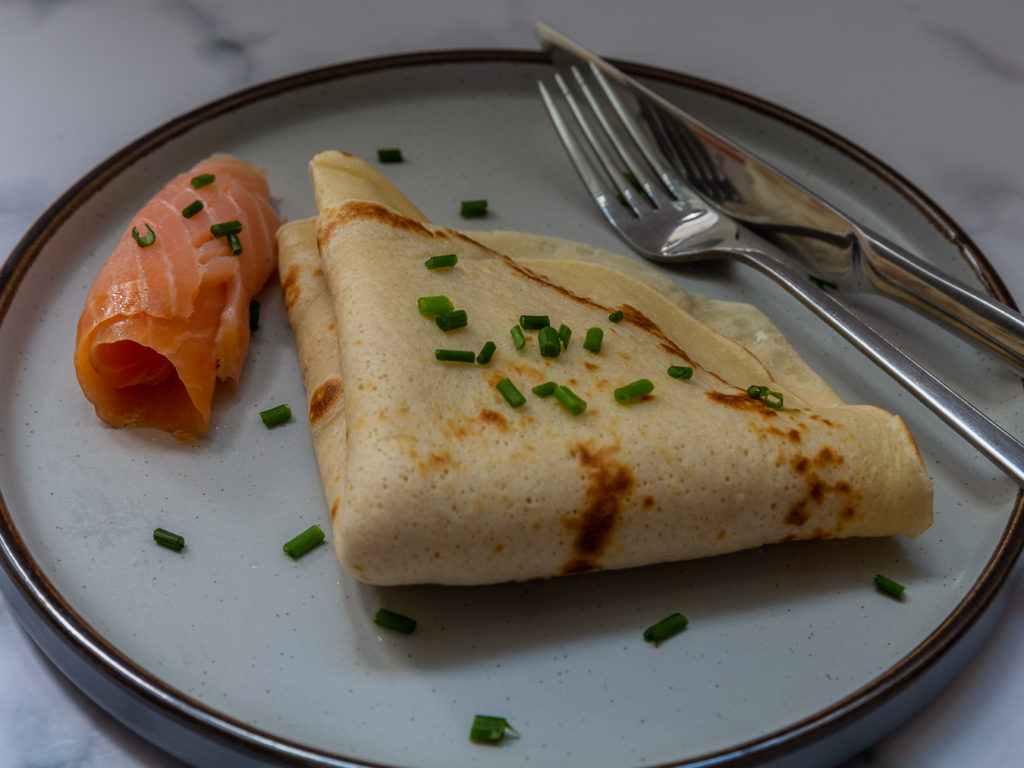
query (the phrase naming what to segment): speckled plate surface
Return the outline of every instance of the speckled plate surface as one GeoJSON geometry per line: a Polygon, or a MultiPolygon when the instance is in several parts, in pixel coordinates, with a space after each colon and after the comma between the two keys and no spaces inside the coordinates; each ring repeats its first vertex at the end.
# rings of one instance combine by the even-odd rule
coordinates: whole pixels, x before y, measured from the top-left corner
{"type": "MultiPolygon", "coordinates": [[[[53,205],[8,258],[0,287],[0,539],[5,591],[31,635],[71,679],[132,728],[190,763],[240,764],[572,766],[737,765],[769,761],[825,766],[862,747],[907,716],[951,676],[986,634],[1022,543],[1018,488],[782,291],[741,266],[695,266],[674,272],[693,291],[760,305],[848,402],[873,402],[901,414],[918,440],[936,488],[936,524],[920,538],[779,545],[708,560],[486,588],[370,588],[345,575],[326,546],[293,563],[280,544],[313,522],[329,527],[307,424],[299,406],[295,421],[268,432],[256,413],[279,402],[305,402],[296,354],[275,280],[262,294],[263,317],[238,390],[218,392],[210,434],[192,447],[150,430],[111,430],[98,422],[77,387],[71,363],[75,324],[91,282],[131,214],[170,177],[213,151],[228,151],[266,167],[282,214],[294,220],[314,213],[306,163],[319,150],[337,148],[370,158],[379,146],[401,146],[408,162],[387,170],[397,184],[436,222],[459,227],[458,201],[486,196],[492,212],[484,226],[559,235],[623,251],[585,196],[547,121],[534,84],[547,65],[533,53],[470,51],[417,55],[343,65],[261,85],[171,121],[105,161],[53,205]],[[469,743],[468,726],[477,712],[505,715],[522,735],[493,749],[469,743]],[[686,633],[654,649],[640,638],[644,627],[676,609],[691,619],[686,633]],[[381,605],[417,617],[420,626],[412,636],[384,633],[371,620],[381,605]],[[183,534],[189,544],[181,555],[152,544],[151,531],[159,525],[183,534]],[[882,596],[871,582],[880,571],[908,585],[902,603],[882,596]]],[[[626,65],[629,70],[877,229],[961,278],[999,294],[999,279],[959,228],[897,175],[834,135],[754,98],[683,76],[626,65]]],[[[855,304],[883,330],[1003,424],[1021,425],[1022,382],[989,359],[910,312],[879,299],[858,296],[855,304]]]]}

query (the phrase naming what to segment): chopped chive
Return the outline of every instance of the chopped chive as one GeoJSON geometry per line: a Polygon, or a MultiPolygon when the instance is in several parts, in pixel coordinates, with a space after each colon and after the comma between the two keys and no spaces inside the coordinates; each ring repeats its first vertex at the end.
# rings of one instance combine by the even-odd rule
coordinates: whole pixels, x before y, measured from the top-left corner
{"type": "Polygon", "coordinates": [[[400,163],[404,161],[401,149],[397,148],[381,148],[376,151],[379,163],[400,163]]]}
{"type": "Polygon", "coordinates": [[[324,540],[325,535],[321,528],[317,525],[313,525],[308,528],[284,544],[282,548],[285,553],[289,555],[292,559],[297,559],[319,544],[324,540]]]}
{"type": "Polygon", "coordinates": [[[260,412],[260,416],[266,427],[270,428],[283,423],[291,419],[292,415],[290,406],[286,404],[282,404],[260,412]]]}
{"type": "Polygon", "coordinates": [[[474,717],[471,727],[469,737],[471,741],[483,743],[496,743],[501,742],[507,731],[519,738],[519,733],[511,727],[505,717],[478,714],[474,717]]]}
{"type": "Polygon", "coordinates": [[[546,315],[521,315],[519,321],[521,328],[525,330],[537,330],[550,325],[550,318],[546,315]]]}
{"type": "Polygon", "coordinates": [[[232,255],[239,256],[242,252],[242,246],[238,235],[234,233],[227,234],[227,241],[232,255]]]}
{"type": "Polygon", "coordinates": [[[459,350],[435,349],[435,357],[438,361],[447,362],[470,363],[474,363],[476,359],[475,353],[470,350],[459,350]]]}
{"type": "Polygon", "coordinates": [[[444,331],[449,331],[464,327],[468,324],[468,316],[466,310],[459,309],[447,312],[443,312],[435,316],[435,321],[438,327],[444,331]]]}
{"type": "Polygon", "coordinates": [[[688,621],[685,616],[677,612],[670,615],[648,628],[644,631],[643,636],[644,640],[655,645],[682,631],[688,625],[688,621]]]}
{"type": "Polygon", "coordinates": [[[616,401],[621,404],[625,404],[650,393],[654,387],[653,381],[643,378],[621,387],[614,389],[614,397],[616,401]]]}
{"type": "Polygon", "coordinates": [[[567,387],[563,385],[558,385],[553,394],[558,401],[574,415],[578,415],[582,413],[586,410],[586,402],[574,393],[567,387]]]}
{"type": "Polygon", "coordinates": [[[531,390],[536,396],[544,398],[553,394],[558,386],[555,381],[549,381],[542,384],[534,386],[531,390]]]}
{"type": "Polygon", "coordinates": [[[624,174],[625,178],[636,191],[643,193],[644,191],[635,175],[629,171],[625,171],[624,174]]]}
{"type": "Polygon", "coordinates": [[[153,532],[153,538],[156,543],[164,547],[177,551],[181,551],[185,544],[184,538],[180,535],[171,532],[165,529],[158,527],[153,532]]]}
{"type": "Polygon", "coordinates": [[[487,214],[488,203],[486,199],[479,199],[477,200],[469,200],[461,202],[460,211],[460,215],[464,218],[471,218],[482,217],[487,214]]]}
{"type": "Polygon", "coordinates": [[[878,573],[874,578],[874,583],[878,589],[898,599],[901,598],[905,590],[904,586],[878,573]]]}
{"type": "Polygon", "coordinates": [[[668,367],[667,372],[670,377],[683,380],[692,378],[693,374],[693,368],[688,366],[673,365],[668,367]]]}
{"type": "Polygon", "coordinates": [[[411,634],[415,629],[417,625],[417,621],[411,618],[384,608],[380,608],[374,615],[374,622],[379,626],[406,634],[411,634]]]}
{"type": "Polygon", "coordinates": [[[204,206],[202,201],[197,199],[185,207],[181,212],[185,218],[191,218],[202,210],[204,206]]]}
{"type": "Polygon", "coordinates": [[[824,280],[813,275],[808,275],[808,279],[819,288],[826,289],[838,290],[839,286],[833,282],[824,280]]]}
{"type": "Polygon", "coordinates": [[[190,181],[191,186],[196,189],[209,185],[215,181],[215,174],[206,173],[195,176],[190,181]]]}
{"type": "Polygon", "coordinates": [[[476,363],[483,365],[489,363],[496,350],[496,344],[492,341],[487,341],[476,358],[476,363]]]}
{"type": "Polygon", "coordinates": [[[255,299],[251,299],[249,306],[249,327],[251,332],[254,332],[258,329],[261,305],[259,301],[255,299]]]}
{"type": "Polygon", "coordinates": [[[623,318],[623,312],[620,310],[616,310],[608,316],[609,321],[616,323],[620,322],[623,318]]]}
{"type": "Polygon", "coordinates": [[[525,337],[519,325],[511,327],[510,332],[516,349],[522,349],[525,344],[525,337]]]}
{"type": "Polygon", "coordinates": [[[420,297],[418,300],[418,309],[420,314],[427,317],[453,311],[455,307],[448,297],[443,295],[435,296],[420,297]]]}
{"type": "Polygon", "coordinates": [[[603,340],[603,329],[596,327],[592,327],[587,330],[583,344],[583,348],[591,352],[598,353],[600,352],[603,340]]]}
{"type": "Polygon", "coordinates": [[[210,228],[211,234],[215,237],[225,237],[232,234],[238,234],[243,230],[240,221],[236,220],[230,220],[213,224],[210,228]]]}
{"type": "Polygon", "coordinates": [[[767,386],[761,385],[751,385],[746,391],[751,398],[760,399],[768,406],[773,409],[777,410],[782,408],[784,402],[783,395],[778,392],[770,390],[767,386]]]}
{"type": "Polygon", "coordinates": [[[522,394],[508,378],[504,378],[497,383],[496,387],[511,407],[516,408],[524,404],[526,400],[522,394]]]}
{"type": "Polygon", "coordinates": [[[550,326],[546,326],[541,328],[538,334],[538,343],[541,355],[545,357],[556,357],[560,354],[561,348],[561,341],[556,330],[550,326]]]}
{"type": "Polygon", "coordinates": [[[156,235],[148,223],[145,224],[147,234],[141,237],[137,228],[133,226],[131,233],[133,238],[138,245],[142,248],[148,247],[154,243],[156,239],[156,235]]]}
{"type": "Polygon", "coordinates": [[[558,330],[558,336],[561,342],[563,349],[567,349],[572,333],[571,329],[566,324],[561,324],[558,330]]]}
{"type": "Polygon", "coordinates": [[[430,257],[425,262],[426,268],[432,270],[437,269],[454,267],[458,261],[457,255],[453,253],[447,253],[430,257]]]}

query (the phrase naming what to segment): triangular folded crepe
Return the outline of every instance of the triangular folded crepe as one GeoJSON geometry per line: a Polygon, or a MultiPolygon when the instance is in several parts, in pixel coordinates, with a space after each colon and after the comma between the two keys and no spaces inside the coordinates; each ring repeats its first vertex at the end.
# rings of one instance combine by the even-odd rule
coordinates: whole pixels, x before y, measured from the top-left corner
{"type": "Polygon", "coordinates": [[[299,346],[312,429],[339,560],[357,578],[381,585],[413,583],[482,584],[709,556],[786,540],[921,533],[931,524],[931,486],[915,444],[899,418],[876,407],[844,405],[759,312],[748,306],[690,298],[671,280],[631,260],[565,241],[514,233],[466,234],[434,225],[381,174],[353,156],[328,151],[314,158],[311,169],[320,217],[288,224],[279,231],[280,269],[289,316],[299,346]],[[517,350],[509,334],[521,315],[547,315],[555,329],[564,323],[573,333],[558,357],[541,356],[535,331],[526,331],[527,345],[517,350]],[[445,332],[418,311],[418,298],[439,295],[468,312],[467,327],[445,332]],[[584,412],[574,415],[554,398],[534,395],[530,388],[550,381],[566,386],[588,404],[584,412]],[[434,349],[480,350],[492,340],[497,350],[487,364],[439,362],[434,349]],[[643,377],[654,382],[654,391],[626,405],[615,401],[613,390],[643,377]],[[784,396],[781,410],[747,394],[750,385],[764,385],[784,396]],[[525,397],[526,404],[513,408],[495,386],[507,377],[525,397]],[[429,271],[423,264],[430,256],[457,253],[456,267],[429,271]],[[600,352],[585,351],[581,343],[591,326],[604,330],[600,352]],[[691,380],[669,377],[668,366],[692,366],[691,380]],[[615,309],[623,312],[621,323],[608,320],[615,309]]]}

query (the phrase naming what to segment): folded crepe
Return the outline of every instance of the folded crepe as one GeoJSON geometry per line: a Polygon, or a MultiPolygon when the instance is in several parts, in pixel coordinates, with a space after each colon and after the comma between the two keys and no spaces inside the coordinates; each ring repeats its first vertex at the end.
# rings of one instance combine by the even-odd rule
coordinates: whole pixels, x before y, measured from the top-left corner
{"type": "Polygon", "coordinates": [[[687,294],[669,277],[628,258],[569,241],[511,232],[469,234],[433,225],[384,175],[348,154],[327,151],[313,158],[311,172],[319,217],[284,225],[278,235],[282,285],[302,364],[312,430],[338,557],[345,568],[363,581],[384,585],[418,583],[487,584],[709,556],[788,540],[921,533],[931,524],[931,484],[913,440],[900,418],[874,406],[846,405],[800,358],[764,315],[749,305],[704,300],[687,294]],[[536,331],[525,331],[526,345],[517,350],[509,333],[521,315],[547,315],[555,329],[565,324],[573,334],[557,358],[540,355],[536,331]],[[469,316],[466,327],[445,332],[417,310],[419,297],[445,295],[469,316]],[[575,415],[553,397],[538,397],[530,389],[553,380],[586,401],[586,410],[575,415]],[[439,362],[434,349],[481,350],[491,340],[497,349],[487,364],[439,362]],[[643,377],[654,383],[653,391],[624,405],[616,401],[613,390],[643,377]],[[746,391],[752,385],[765,386],[785,399],[778,410],[746,391]],[[527,400],[513,408],[496,387],[509,379],[527,400]],[[450,269],[428,270],[426,259],[455,252],[459,262],[450,269]],[[600,352],[584,350],[582,340],[592,326],[604,330],[600,352]],[[669,366],[692,367],[690,380],[668,376],[669,366]]]}

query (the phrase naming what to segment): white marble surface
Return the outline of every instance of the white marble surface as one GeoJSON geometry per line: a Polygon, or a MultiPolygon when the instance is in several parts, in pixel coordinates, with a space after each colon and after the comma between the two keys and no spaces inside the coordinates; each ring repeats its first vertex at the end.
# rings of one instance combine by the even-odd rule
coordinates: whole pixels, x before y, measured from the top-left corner
{"type": "MultiPolygon", "coordinates": [[[[199,104],[252,83],[338,61],[416,50],[467,47],[535,47],[531,23],[540,18],[605,54],[683,71],[751,92],[821,122],[877,155],[920,187],[963,226],[1001,274],[1014,296],[1024,300],[1024,153],[1020,150],[1024,113],[1024,5],[1012,0],[871,0],[858,3],[812,0],[639,0],[629,3],[587,0],[446,0],[360,3],[305,0],[201,3],[197,0],[1,0],[0,11],[0,253],[6,254],[49,203],[100,160],[148,129],[199,104]]],[[[1024,586],[1012,587],[1007,611],[984,646],[960,676],[904,727],[851,762],[850,767],[1017,765],[1024,750],[1020,713],[1024,707],[1024,586]]],[[[0,599],[0,768],[174,766],[180,764],[122,727],[64,680],[36,648],[0,599]]]]}

